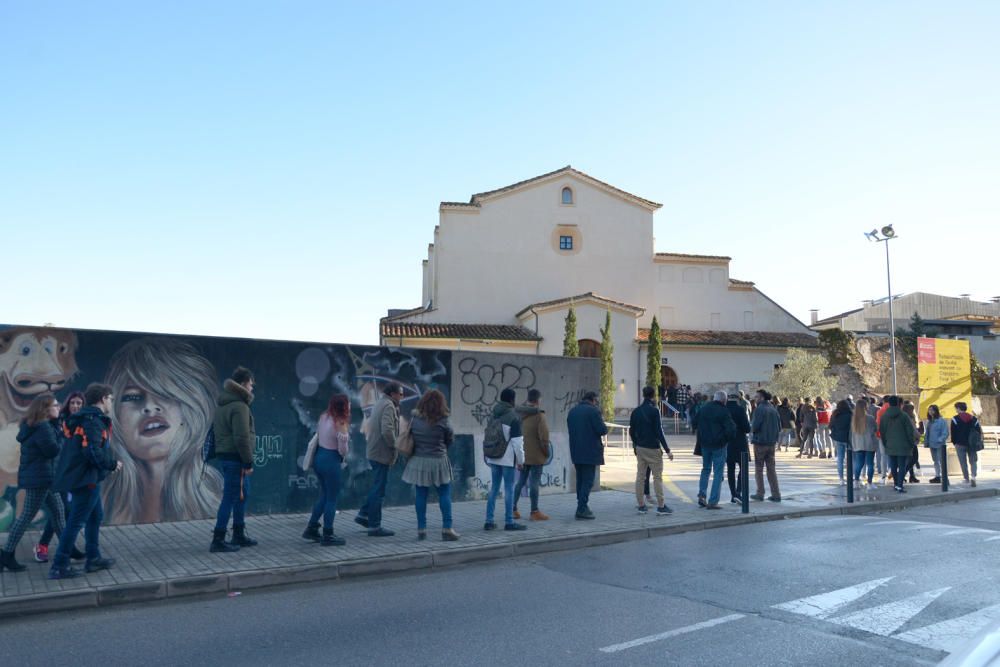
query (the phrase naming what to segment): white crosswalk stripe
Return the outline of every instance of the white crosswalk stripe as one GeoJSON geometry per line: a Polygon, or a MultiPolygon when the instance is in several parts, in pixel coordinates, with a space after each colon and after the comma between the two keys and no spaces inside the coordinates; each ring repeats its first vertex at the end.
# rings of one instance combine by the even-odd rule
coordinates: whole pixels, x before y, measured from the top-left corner
{"type": "Polygon", "coordinates": [[[776,605],[774,608],[793,613],[824,619],[830,617],[846,606],[893,579],[894,576],[865,582],[852,586],[776,605]]]}
{"type": "Polygon", "coordinates": [[[909,621],[951,587],[945,587],[907,598],[849,614],[840,618],[830,619],[831,622],[884,636],[890,635],[909,621]]]}
{"type": "Polygon", "coordinates": [[[895,635],[894,638],[933,649],[949,652],[953,652],[987,625],[1000,620],[1000,604],[998,604],[952,619],[919,628],[895,635]]]}
{"type": "Polygon", "coordinates": [[[978,533],[987,533],[987,534],[995,532],[990,530],[977,528],[967,528],[965,529],[955,530],[945,533],[944,532],[944,536],[949,536],[969,534],[978,533]]]}

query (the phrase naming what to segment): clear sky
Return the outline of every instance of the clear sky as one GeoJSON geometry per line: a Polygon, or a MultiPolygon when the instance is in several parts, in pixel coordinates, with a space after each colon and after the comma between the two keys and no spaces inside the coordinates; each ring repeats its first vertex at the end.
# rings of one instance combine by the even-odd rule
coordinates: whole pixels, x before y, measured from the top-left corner
{"type": "Polygon", "coordinates": [[[827,316],[885,294],[884,254],[861,233],[892,222],[900,237],[892,243],[894,291],[928,291],[986,299],[1000,293],[996,259],[1000,235],[1000,2],[847,1],[598,3],[576,2],[26,2],[0,1],[0,228],[6,280],[0,322],[377,344],[377,320],[388,309],[420,305],[421,265],[443,200],[457,200],[568,165],[665,206],[655,216],[657,251],[731,255],[733,277],[748,280],[806,322],[813,306],[827,316]]]}

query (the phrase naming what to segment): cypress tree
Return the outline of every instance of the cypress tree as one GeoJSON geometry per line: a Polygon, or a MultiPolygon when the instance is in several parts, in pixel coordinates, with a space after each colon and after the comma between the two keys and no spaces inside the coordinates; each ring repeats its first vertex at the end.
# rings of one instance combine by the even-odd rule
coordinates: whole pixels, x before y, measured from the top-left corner
{"type": "Polygon", "coordinates": [[[601,330],[602,337],[600,349],[601,363],[600,408],[605,419],[609,421],[614,418],[615,394],[615,381],[613,371],[613,345],[611,337],[611,318],[610,311],[607,311],[605,325],[601,330]]]}
{"type": "Polygon", "coordinates": [[[662,343],[660,326],[654,314],[649,334],[649,338],[647,348],[647,366],[646,385],[653,387],[657,394],[662,381],[661,372],[662,343]]]}
{"type": "Polygon", "coordinates": [[[577,337],[577,321],[574,308],[570,306],[568,313],[565,319],[565,330],[564,339],[563,356],[570,357],[579,357],[579,345],[577,337]]]}

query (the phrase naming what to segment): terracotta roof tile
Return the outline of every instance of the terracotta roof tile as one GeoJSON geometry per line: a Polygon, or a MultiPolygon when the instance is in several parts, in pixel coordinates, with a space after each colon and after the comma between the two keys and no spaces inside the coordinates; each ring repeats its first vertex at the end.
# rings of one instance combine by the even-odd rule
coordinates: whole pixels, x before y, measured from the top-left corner
{"type": "MultiPolygon", "coordinates": [[[[802,347],[807,348],[817,348],[818,344],[816,337],[806,333],[743,331],[662,330],[661,339],[664,344],[681,345],[705,345],[775,348],[802,347]]],[[[639,329],[637,339],[641,343],[647,343],[649,339],[649,329],[639,329]]]]}
{"type": "Polygon", "coordinates": [[[519,325],[474,324],[423,323],[413,322],[394,322],[383,319],[380,324],[381,337],[386,338],[436,338],[515,341],[537,341],[541,339],[533,332],[519,325]]]}

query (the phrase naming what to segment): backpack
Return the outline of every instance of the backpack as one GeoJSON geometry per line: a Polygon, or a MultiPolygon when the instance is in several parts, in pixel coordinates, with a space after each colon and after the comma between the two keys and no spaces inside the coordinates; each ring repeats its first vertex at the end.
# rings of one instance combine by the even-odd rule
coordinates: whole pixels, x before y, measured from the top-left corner
{"type": "Polygon", "coordinates": [[[980,451],[984,448],[983,433],[981,425],[977,420],[972,425],[969,433],[968,444],[970,451],[980,451]]]}
{"type": "Polygon", "coordinates": [[[214,424],[209,429],[204,439],[202,447],[202,460],[204,464],[216,457],[216,440],[214,430],[214,424]]]}
{"type": "Polygon", "coordinates": [[[508,441],[503,432],[503,424],[500,419],[492,418],[487,423],[484,434],[483,447],[484,454],[487,458],[498,459],[504,456],[508,445],[508,441]]]}

